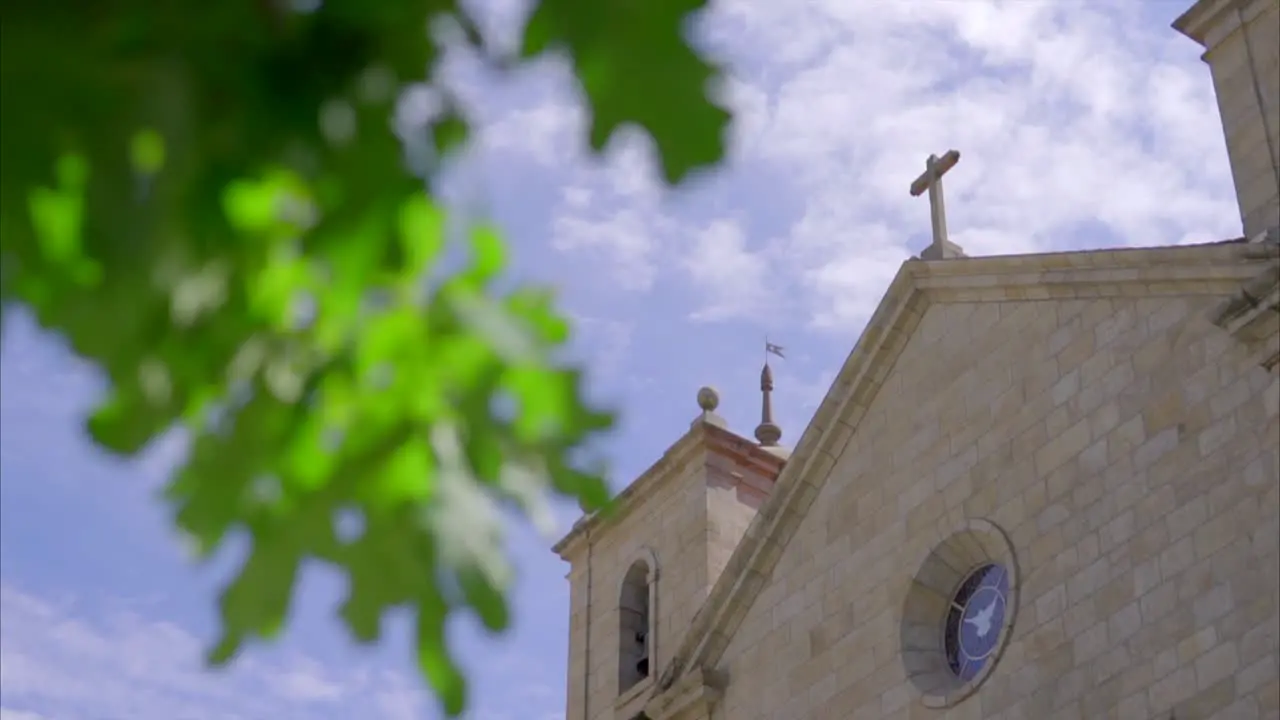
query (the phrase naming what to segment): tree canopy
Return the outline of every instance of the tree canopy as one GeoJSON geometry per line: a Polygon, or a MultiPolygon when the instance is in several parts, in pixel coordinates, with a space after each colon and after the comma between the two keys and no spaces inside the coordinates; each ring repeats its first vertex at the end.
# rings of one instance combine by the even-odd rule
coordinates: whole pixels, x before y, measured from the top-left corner
{"type": "Polygon", "coordinates": [[[208,656],[215,665],[231,661],[247,638],[272,638],[284,627],[300,563],[315,558],[345,573],[350,591],[340,614],[355,639],[376,642],[386,610],[406,607],[415,617],[419,667],[450,715],[464,711],[467,687],[443,634],[449,614],[469,608],[493,631],[507,626],[507,565],[496,508],[508,503],[536,515],[553,495],[576,498],[588,510],[605,506],[609,492],[601,476],[576,460],[585,444],[612,425],[612,415],[585,400],[581,372],[558,358],[570,328],[545,289],[504,284],[508,247],[495,227],[481,224],[465,228],[466,263],[449,271],[440,261],[452,242],[450,213],[430,192],[433,169],[467,142],[470,121],[437,74],[445,42],[458,42],[505,71],[552,52],[570,62],[587,106],[590,147],[599,152],[620,127],[636,126],[653,139],[668,184],[721,159],[728,112],[707,96],[722,70],[688,43],[687,26],[706,0],[534,0],[517,53],[506,54],[481,30],[474,7],[449,0],[325,0],[308,5],[287,0],[49,2],[4,0],[0,25],[0,295],[5,315],[19,305],[110,380],[107,397],[86,422],[95,443],[113,454],[133,457],[159,436],[180,428],[190,445],[164,492],[178,527],[207,556],[232,532],[247,532],[253,549],[220,598],[222,636],[208,656]],[[410,137],[399,138],[389,122],[402,87],[427,82],[446,100],[437,116],[410,137]],[[443,23],[461,32],[430,33],[443,23]]]}

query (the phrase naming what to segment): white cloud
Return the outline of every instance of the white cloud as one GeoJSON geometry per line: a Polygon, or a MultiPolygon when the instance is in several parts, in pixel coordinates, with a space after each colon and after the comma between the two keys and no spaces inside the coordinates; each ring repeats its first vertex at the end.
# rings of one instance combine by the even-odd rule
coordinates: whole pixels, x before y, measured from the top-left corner
{"type": "Polygon", "coordinates": [[[651,225],[652,219],[635,209],[625,208],[597,217],[585,217],[563,212],[555,218],[553,229],[552,248],[563,253],[586,255],[586,261],[600,270],[598,280],[628,291],[645,291],[651,287],[657,272],[654,253],[655,239],[651,225]]]}
{"type": "Polygon", "coordinates": [[[580,108],[566,103],[545,103],[532,107],[520,109],[507,113],[483,129],[481,139],[487,149],[522,154],[537,162],[548,165],[559,162],[567,155],[574,154],[574,141],[580,137],[583,119],[580,108]]]}
{"type": "MultiPolygon", "coordinates": [[[[255,720],[304,714],[312,718],[347,717],[372,702],[384,705],[387,720],[422,716],[427,706],[426,694],[395,673],[374,671],[357,665],[338,671],[300,654],[277,658],[242,656],[226,671],[212,672],[201,665],[204,642],[173,622],[147,618],[127,608],[99,601],[92,610],[75,601],[54,602],[7,585],[0,587],[0,685],[7,705],[39,709],[39,713],[58,720],[94,720],[122,718],[133,720],[255,720]]],[[[39,716],[13,715],[14,720],[38,720],[39,716]]]]}
{"type": "Polygon", "coordinates": [[[342,697],[346,689],[341,683],[326,678],[324,669],[316,661],[306,658],[299,658],[294,665],[281,671],[276,682],[276,689],[282,697],[300,704],[318,702],[333,701],[342,697]]]}
{"type": "Polygon", "coordinates": [[[573,313],[571,317],[576,334],[575,343],[589,360],[593,371],[604,376],[612,377],[621,370],[627,354],[631,349],[633,327],[629,323],[619,320],[578,313],[573,313]]]}
{"type": "MultiPolygon", "coordinates": [[[[658,186],[651,180],[655,177],[654,160],[647,140],[632,132],[624,132],[613,140],[606,149],[603,162],[592,161],[579,166],[582,170],[561,192],[561,201],[553,217],[550,245],[575,267],[591,268],[589,283],[595,281],[610,289],[631,293],[643,293],[650,290],[665,259],[661,255],[671,239],[681,233],[681,226],[662,203],[663,198],[658,186]]],[[[576,159],[567,149],[558,155],[560,164],[576,159]]]]}
{"type": "Polygon", "coordinates": [[[0,707],[0,720],[49,720],[49,718],[33,712],[22,710],[17,710],[0,707]]]}
{"type": "MultiPolygon", "coordinates": [[[[799,276],[821,278],[810,295],[817,319],[833,316],[851,322],[869,313],[879,296],[861,283],[840,282],[861,266],[879,267],[873,284],[882,289],[896,263],[921,247],[902,248],[909,236],[927,231],[927,203],[905,192],[927,154],[957,147],[963,158],[947,179],[951,236],[972,254],[1039,251],[1052,248],[1174,243],[1192,232],[1218,238],[1232,234],[1230,185],[1209,77],[1189,41],[1180,46],[1169,28],[1115,4],[991,3],[977,2],[835,3],[813,5],[814,18],[842,27],[839,39],[819,61],[785,76],[775,93],[776,105],[761,145],[766,158],[797,178],[807,194],[807,214],[791,227],[790,242],[802,254],[799,276]],[[820,226],[825,243],[814,243],[813,226],[820,226]]],[[[763,16],[756,26],[760,50],[791,46],[791,32],[774,31],[763,16]]],[[[739,6],[744,19],[762,10],[760,2],[739,6]]]]}
{"type": "MultiPolygon", "coordinates": [[[[717,52],[731,59],[735,74],[722,92],[738,113],[728,172],[713,183],[722,190],[742,184],[795,194],[801,211],[790,217],[766,218],[783,232],[761,232],[761,217],[738,217],[760,200],[750,191],[735,196],[724,212],[697,187],[682,193],[687,205],[715,215],[704,220],[655,208],[655,176],[630,142],[599,185],[613,188],[562,203],[553,228],[556,249],[585,258],[618,291],[645,293],[668,274],[694,286],[704,303],[691,314],[701,320],[742,319],[764,301],[745,290],[761,267],[782,269],[771,281],[794,291],[789,313],[843,334],[868,316],[899,263],[928,243],[928,201],[906,193],[928,154],[959,148],[963,160],[946,178],[950,233],[973,256],[1054,249],[1163,244],[1226,238],[1237,232],[1230,180],[1209,74],[1193,43],[1176,35],[1167,24],[1181,7],[1170,5],[1167,19],[1136,4],[917,0],[897,3],[857,3],[823,0],[782,5],[761,0],[723,0],[701,25],[717,52]]],[[[568,145],[550,163],[564,169],[575,138],[565,130],[568,145]]],[[[568,112],[551,103],[536,111],[556,118],[568,112]]],[[[539,122],[522,122],[530,139],[542,135],[539,122]]],[[[599,174],[567,168],[579,179],[599,174]]]]}
{"type": "Polygon", "coordinates": [[[700,231],[693,234],[687,250],[681,254],[680,262],[695,286],[703,291],[706,297],[706,303],[692,314],[693,320],[712,321],[735,317],[754,317],[762,319],[767,315],[773,315],[769,302],[772,297],[768,264],[763,254],[751,252],[746,245],[746,235],[739,221],[725,219],[715,221],[700,231]]]}
{"type": "Polygon", "coordinates": [[[770,99],[769,94],[756,85],[748,82],[739,77],[729,77],[721,88],[713,88],[713,97],[734,110],[728,153],[730,157],[743,157],[757,154],[762,150],[759,146],[768,118],[770,99]]]}

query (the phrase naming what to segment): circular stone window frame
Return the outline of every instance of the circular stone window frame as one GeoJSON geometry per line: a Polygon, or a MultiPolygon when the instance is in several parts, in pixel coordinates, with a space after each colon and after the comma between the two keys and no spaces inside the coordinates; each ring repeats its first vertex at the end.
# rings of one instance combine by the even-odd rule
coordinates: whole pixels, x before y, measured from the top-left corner
{"type": "Polygon", "coordinates": [[[922,703],[933,710],[955,706],[975,693],[998,665],[1011,638],[1019,606],[1020,574],[1012,542],[1004,531],[992,522],[982,519],[971,519],[963,522],[942,537],[915,566],[917,570],[909,583],[904,600],[900,627],[901,659],[909,682],[921,696],[922,703]],[[997,645],[977,675],[966,683],[951,671],[945,652],[945,638],[947,616],[952,600],[963,582],[976,570],[987,564],[999,564],[1007,572],[1009,589],[1006,598],[1006,609],[997,645]]]}

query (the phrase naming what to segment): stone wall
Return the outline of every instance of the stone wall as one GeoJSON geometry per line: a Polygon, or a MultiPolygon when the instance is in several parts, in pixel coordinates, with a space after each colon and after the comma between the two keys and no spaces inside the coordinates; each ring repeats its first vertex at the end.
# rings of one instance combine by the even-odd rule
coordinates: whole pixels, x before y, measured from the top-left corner
{"type": "Polygon", "coordinates": [[[1089,300],[934,304],[927,313],[831,471],[828,481],[735,635],[721,664],[730,682],[714,716],[723,720],[951,718],[1166,718],[1275,718],[1280,716],[1280,562],[1280,380],[1245,356],[1234,339],[1204,319],[1213,298],[1117,298],[1089,300]],[[1019,570],[1018,605],[1009,643],[990,676],[973,696],[948,709],[928,709],[902,666],[900,631],[904,596],[924,557],[969,518],[986,518],[1008,534],[1019,570]]]}
{"type": "Polygon", "coordinates": [[[624,508],[613,520],[599,524],[566,543],[561,551],[570,563],[570,621],[567,720],[614,720],[617,702],[639,711],[655,678],[667,665],[679,641],[776,478],[780,463],[749,441],[711,424],[698,423],[625,493],[624,508]],[[654,618],[650,678],[625,693],[619,693],[619,600],[625,572],[640,559],[657,566],[650,610],[654,618]],[[587,715],[583,712],[584,682],[589,684],[587,715]]]}

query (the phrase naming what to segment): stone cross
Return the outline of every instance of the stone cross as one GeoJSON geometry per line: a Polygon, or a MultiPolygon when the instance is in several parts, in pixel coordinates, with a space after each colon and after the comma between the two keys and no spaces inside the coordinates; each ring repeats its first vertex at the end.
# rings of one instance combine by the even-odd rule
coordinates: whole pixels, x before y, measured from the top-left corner
{"type": "Polygon", "coordinates": [[[926,169],[911,185],[910,190],[911,196],[919,196],[928,190],[931,214],[932,244],[922,255],[923,259],[929,260],[963,256],[961,249],[948,241],[942,183],[942,176],[959,162],[960,153],[953,148],[940,157],[931,154],[926,161],[926,169]]]}

